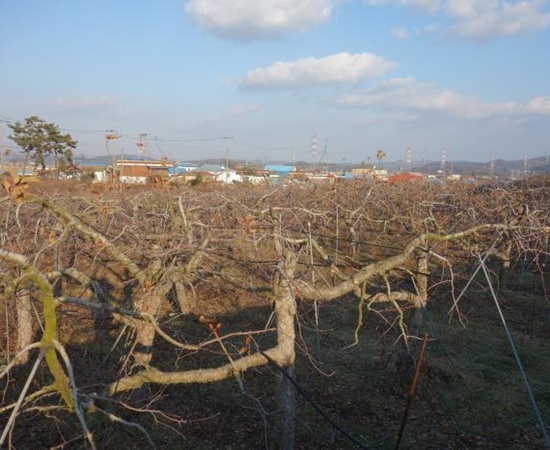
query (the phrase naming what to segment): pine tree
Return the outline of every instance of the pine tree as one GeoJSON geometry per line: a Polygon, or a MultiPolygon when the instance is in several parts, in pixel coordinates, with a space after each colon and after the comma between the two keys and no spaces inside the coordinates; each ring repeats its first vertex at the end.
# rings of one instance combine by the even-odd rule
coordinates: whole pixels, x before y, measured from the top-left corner
{"type": "Polygon", "coordinates": [[[53,155],[54,157],[56,170],[58,166],[58,157],[62,161],[64,165],[73,165],[73,151],[76,147],[77,141],[73,140],[70,134],[62,134],[57,125],[45,122],[43,119],[35,116],[26,117],[24,123],[18,122],[8,125],[12,131],[9,138],[22,148],[27,157],[33,160],[35,168],[45,169],[45,161],[47,157],[53,155]]]}

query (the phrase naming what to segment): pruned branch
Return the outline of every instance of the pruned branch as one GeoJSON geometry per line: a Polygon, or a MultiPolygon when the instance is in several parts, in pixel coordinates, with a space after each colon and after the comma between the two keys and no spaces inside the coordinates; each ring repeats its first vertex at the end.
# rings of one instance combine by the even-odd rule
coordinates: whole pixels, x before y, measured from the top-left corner
{"type": "MultiPolygon", "coordinates": [[[[415,251],[420,248],[425,248],[429,245],[453,241],[457,241],[484,232],[493,232],[500,233],[506,230],[517,230],[521,227],[513,227],[508,225],[498,224],[483,224],[464,231],[451,234],[437,234],[429,233],[421,235],[408,242],[400,253],[382,260],[369,264],[355,273],[350,279],[342,281],[338,284],[334,286],[313,286],[303,279],[296,282],[298,292],[301,297],[307,300],[332,300],[354,291],[364,282],[384,274],[401,266],[405,266],[415,251]]],[[[550,227],[542,227],[537,229],[538,232],[550,232],[550,227]]]]}

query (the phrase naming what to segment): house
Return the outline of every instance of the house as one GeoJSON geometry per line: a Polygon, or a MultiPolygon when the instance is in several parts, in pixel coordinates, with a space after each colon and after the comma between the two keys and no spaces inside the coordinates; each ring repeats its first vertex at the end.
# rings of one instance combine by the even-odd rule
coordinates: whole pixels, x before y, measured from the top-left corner
{"type": "Polygon", "coordinates": [[[163,158],[162,160],[120,160],[115,163],[115,174],[122,183],[139,184],[144,184],[153,179],[167,178],[169,168],[174,167],[176,163],[163,158]]]}
{"type": "Polygon", "coordinates": [[[226,168],[222,165],[209,164],[205,164],[205,165],[198,167],[197,171],[201,172],[205,172],[213,174],[215,181],[220,182],[227,183],[242,182],[243,180],[242,176],[234,169],[226,168]]]}
{"type": "Polygon", "coordinates": [[[265,165],[264,168],[265,171],[279,175],[281,177],[287,177],[290,173],[295,171],[295,167],[291,165],[265,165]]]}
{"type": "Polygon", "coordinates": [[[175,166],[174,162],[164,159],[160,160],[118,160],[115,164],[114,168],[109,165],[104,171],[94,172],[96,182],[108,182],[119,181],[123,183],[136,184],[145,184],[150,181],[164,178],[168,178],[168,169],[175,166]]]}
{"type": "Polygon", "coordinates": [[[380,181],[387,181],[389,176],[389,172],[385,169],[379,169],[375,167],[361,167],[359,168],[353,168],[352,171],[353,176],[356,178],[372,179],[380,181]]]}
{"type": "Polygon", "coordinates": [[[209,172],[201,172],[197,170],[188,171],[178,175],[171,175],[169,179],[170,183],[183,185],[199,183],[210,183],[215,181],[214,175],[209,172]]]}
{"type": "Polygon", "coordinates": [[[187,162],[181,162],[183,163],[178,163],[174,166],[169,168],[168,170],[169,176],[177,176],[187,174],[190,172],[196,172],[199,166],[196,164],[191,163],[187,162]]]}
{"type": "Polygon", "coordinates": [[[242,182],[243,180],[242,175],[238,174],[236,170],[228,168],[222,168],[222,171],[216,175],[216,181],[221,182],[227,183],[242,182]]]}

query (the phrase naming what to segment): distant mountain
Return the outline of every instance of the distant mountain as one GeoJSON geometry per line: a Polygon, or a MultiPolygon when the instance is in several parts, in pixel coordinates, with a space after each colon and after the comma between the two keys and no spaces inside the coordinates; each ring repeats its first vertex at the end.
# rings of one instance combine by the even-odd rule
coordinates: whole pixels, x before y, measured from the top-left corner
{"type": "MultiPolygon", "coordinates": [[[[457,161],[447,162],[444,167],[445,172],[467,176],[485,176],[508,177],[520,174],[524,174],[526,170],[530,173],[550,173],[550,165],[549,156],[532,158],[527,160],[515,160],[509,161],[498,159],[486,162],[457,161]]],[[[360,164],[342,163],[315,163],[303,161],[295,161],[294,165],[300,170],[308,171],[315,170],[337,172],[343,172],[348,171],[360,164]]],[[[266,165],[292,165],[292,162],[281,160],[254,159],[256,160],[229,160],[230,167],[243,168],[262,168],[266,165]]],[[[440,161],[412,162],[410,171],[430,174],[437,173],[443,170],[440,161]]],[[[107,155],[94,157],[77,157],[75,162],[79,165],[104,167],[110,164],[111,158],[107,155]]],[[[370,166],[374,165],[392,172],[407,171],[403,161],[384,161],[377,164],[367,164],[370,166]]],[[[210,164],[225,165],[227,161],[223,158],[210,158],[206,159],[193,159],[184,161],[199,165],[210,164]]],[[[122,159],[139,159],[139,155],[114,155],[115,160],[122,159]]],[[[149,157],[145,158],[149,160],[156,159],[149,157]]]]}
{"type": "MultiPolygon", "coordinates": [[[[446,163],[445,168],[447,172],[464,175],[507,177],[528,172],[532,174],[537,173],[550,173],[550,165],[549,158],[545,157],[538,157],[525,160],[515,160],[509,161],[497,159],[484,163],[465,161],[455,161],[446,163]]],[[[442,169],[440,162],[431,162],[420,167],[420,171],[428,173],[433,173],[442,169]]]]}

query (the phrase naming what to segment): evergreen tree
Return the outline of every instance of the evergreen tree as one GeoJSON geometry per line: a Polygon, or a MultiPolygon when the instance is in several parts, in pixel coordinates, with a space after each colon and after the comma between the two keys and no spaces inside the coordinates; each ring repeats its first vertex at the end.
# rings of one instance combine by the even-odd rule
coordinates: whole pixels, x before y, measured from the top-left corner
{"type": "Polygon", "coordinates": [[[77,142],[72,138],[70,134],[62,134],[57,125],[46,122],[42,119],[36,116],[26,117],[24,123],[18,122],[8,125],[13,132],[8,137],[22,148],[24,153],[34,161],[35,168],[45,169],[45,160],[48,156],[53,155],[55,160],[55,166],[58,167],[58,156],[65,165],[73,165],[73,149],[76,148],[77,142]]]}

